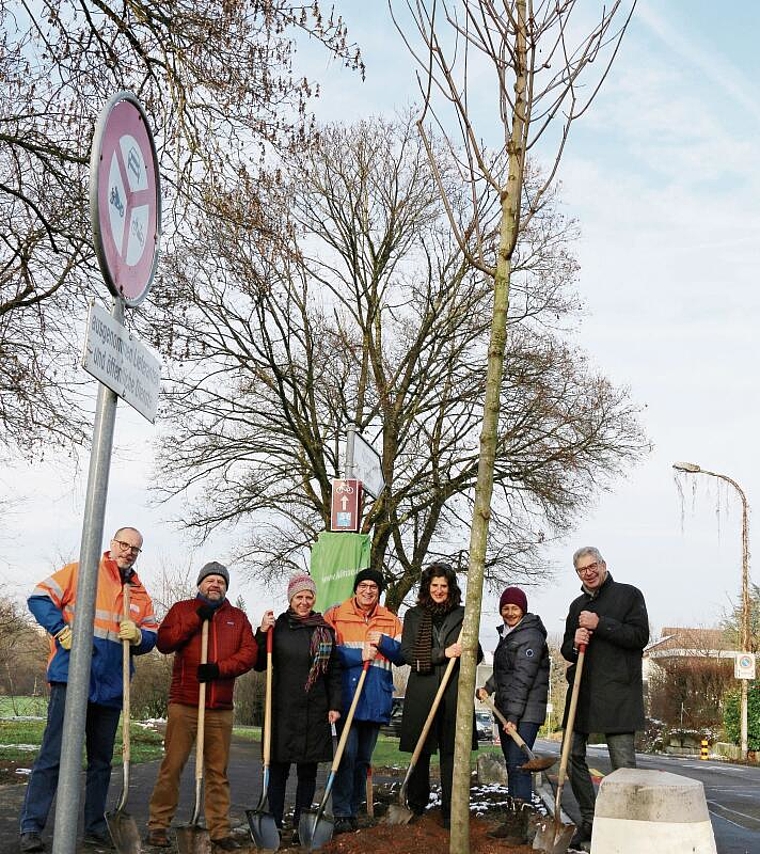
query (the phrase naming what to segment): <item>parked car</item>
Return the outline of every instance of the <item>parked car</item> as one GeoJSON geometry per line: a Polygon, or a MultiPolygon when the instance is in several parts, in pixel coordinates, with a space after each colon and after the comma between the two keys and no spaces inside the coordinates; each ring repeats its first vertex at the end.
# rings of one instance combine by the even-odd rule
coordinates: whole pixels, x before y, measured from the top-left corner
{"type": "Polygon", "coordinates": [[[493,718],[491,713],[486,711],[476,711],[476,724],[477,740],[480,742],[492,742],[494,738],[493,718]]]}
{"type": "Polygon", "coordinates": [[[403,712],[404,697],[394,697],[392,702],[393,704],[389,723],[381,725],[380,731],[385,734],[399,737],[401,730],[401,723],[403,712]]]}

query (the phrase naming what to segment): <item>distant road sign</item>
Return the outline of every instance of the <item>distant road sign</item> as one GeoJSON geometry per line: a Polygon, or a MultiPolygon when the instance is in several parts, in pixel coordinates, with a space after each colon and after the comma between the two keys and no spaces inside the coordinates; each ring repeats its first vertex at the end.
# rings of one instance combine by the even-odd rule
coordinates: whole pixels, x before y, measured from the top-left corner
{"type": "Polygon", "coordinates": [[[756,677],[756,662],[754,653],[738,653],[735,658],[735,678],[740,679],[754,680],[756,677]]]}
{"type": "Polygon", "coordinates": [[[113,391],[152,423],[156,416],[160,386],[161,364],[143,344],[115,319],[95,303],[90,306],[82,365],[85,370],[113,391]]]}
{"type": "Polygon", "coordinates": [[[334,479],[332,483],[331,524],[331,532],[355,532],[359,530],[361,509],[362,484],[359,480],[351,479],[334,479]]]}
{"type": "Polygon", "coordinates": [[[96,253],[105,282],[113,295],[122,297],[128,306],[135,306],[145,298],[151,287],[158,259],[161,227],[161,201],[158,163],[154,141],[146,116],[138,100],[130,92],[119,92],[108,103],[98,118],[92,145],[90,168],[90,210],[96,253]]]}

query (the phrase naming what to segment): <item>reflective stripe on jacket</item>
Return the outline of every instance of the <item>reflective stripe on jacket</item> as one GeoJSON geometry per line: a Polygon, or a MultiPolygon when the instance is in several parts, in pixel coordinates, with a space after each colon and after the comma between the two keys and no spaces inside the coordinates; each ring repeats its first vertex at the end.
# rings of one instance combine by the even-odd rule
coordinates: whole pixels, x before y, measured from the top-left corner
{"type": "MultiPolygon", "coordinates": [[[[122,704],[123,687],[122,668],[122,642],[118,636],[120,623],[123,618],[123,591],[120,570],[106,551],[99,562],[93,640],[93,647],[88,698],[90,702],[120,708],[122,704]]],[[[28,607],[39,624],[51,635],[47,674],[48,682],[68,682],[70,652],[63,649],[53,636],[75,620],[79,563],[70,563],[37,585],[28,600],[28,607]]],[[[148,653],[156,644],[157,623],[150,597],[134,571],[130,580],[130,616],[142,633],[141,644],[132,647],[132,655],[148,653]]]]}
{"type": "Polygon", "coordinates": [[[392,664],[401,665],[405,663],[401,650],[401,622],[398,617],[385,607],[377,605],[371,614],[367,614],[358,607],[353,596],[346,601],[327,610],[324,615],[326,621],[335,629],[339,655],[343,669],[343,715],[347,713],[353,699],[363,667],[362,650],[369,632],[380,631],[384,635],[378,648],[378,654],[367,671],[363,689],[355,713],[355,720],[389,723],[392,706],[393,686],[392,664]]]}

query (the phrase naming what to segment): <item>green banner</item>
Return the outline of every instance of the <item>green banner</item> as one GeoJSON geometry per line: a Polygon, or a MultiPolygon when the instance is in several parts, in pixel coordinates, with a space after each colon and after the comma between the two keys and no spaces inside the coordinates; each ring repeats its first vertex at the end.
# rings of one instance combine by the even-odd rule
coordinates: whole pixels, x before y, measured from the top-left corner
{"type": "Polygon", "coordinates": [[[331,606],[347,599],[353,593],[353,580],[359,571],[370,566],[370,536],[366,534],[332,532],[324,531],[319,534],[317,541],[312,547],[310,572],[317,587],[317,610],[323,612],[331,606]]]}

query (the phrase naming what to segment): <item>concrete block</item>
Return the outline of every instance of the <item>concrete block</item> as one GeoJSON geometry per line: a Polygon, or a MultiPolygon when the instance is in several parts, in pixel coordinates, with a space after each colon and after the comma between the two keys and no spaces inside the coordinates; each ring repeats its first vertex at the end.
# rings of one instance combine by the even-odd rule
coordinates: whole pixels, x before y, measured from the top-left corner
{"type": "Polygon", "coordinates": [[[496,784],[506,786],[507,784],[507,776],[506,765],[504,757],[500,755],[483,753],[478,756],[477,761],[477,779],[479,784],[484,785],[496,784]]]}
{"type": "Polygon", "coordinates": [[[655,851],[670,854],[717,854],[715,842],[702,783],[698,781],[667,772],[638,769],[620,769],[602,779],[596,803],[590,854],[650,854],[655,851]]]}

